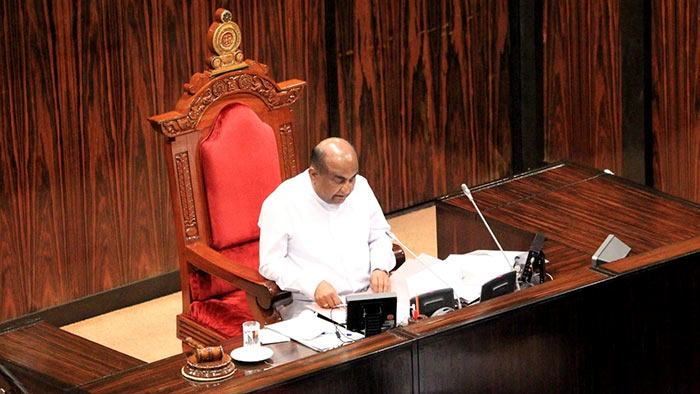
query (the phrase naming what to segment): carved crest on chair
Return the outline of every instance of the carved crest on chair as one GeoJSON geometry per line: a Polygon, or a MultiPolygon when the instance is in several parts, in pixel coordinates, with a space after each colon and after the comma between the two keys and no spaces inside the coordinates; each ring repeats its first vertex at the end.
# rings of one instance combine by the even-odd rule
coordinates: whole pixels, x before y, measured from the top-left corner
{"type": "Polygon", "coordinates": [[[196,95],[187,113],[178,117],[161,121],[163,133],[169,137],[173,137],[194,131],[202,116],[208,107],[219,99],[232,93],[243,92],[253,94],[261,98],[268,108],[272,109],[289,105],[295,102],[305,85],[297,85],[282,89],[272,80],[265,76],[255,73],[245,71],[221,78],[217,80],[196,95]]]}
{"type": "Polygon", "coordinates": [[[244,60],[243,52],[239,48],[241,41],[241,32],[239,27],[236,23],[232,21],[232,15],[230,11],[221,8],[216,11],[215,16],[220,22],[216,21],[210,26],[207,37],[210,50],[216,53],[216,55],[211,55],[207,61],[212,69],[212,75],[218,75],[229,71],[236,70],[248,67],[244,60]]]}

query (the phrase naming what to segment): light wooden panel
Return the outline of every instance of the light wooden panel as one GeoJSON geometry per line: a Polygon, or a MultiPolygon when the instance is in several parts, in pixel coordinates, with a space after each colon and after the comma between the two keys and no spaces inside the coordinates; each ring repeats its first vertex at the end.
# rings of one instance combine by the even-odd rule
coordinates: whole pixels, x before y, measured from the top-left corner
{"type": "Polygon", "coordinates": [[[506,1],[426,1],[422,0],[392,1],[357,0],[353,2],[335,1],[336,16],[339,135],[354,143],[360,156],[360,172],[367,177],[385,211],[392,211],[424,202],[459,188],[462,182],[474,185],[509,174],[511,161],[508,9],[506,1]]]}

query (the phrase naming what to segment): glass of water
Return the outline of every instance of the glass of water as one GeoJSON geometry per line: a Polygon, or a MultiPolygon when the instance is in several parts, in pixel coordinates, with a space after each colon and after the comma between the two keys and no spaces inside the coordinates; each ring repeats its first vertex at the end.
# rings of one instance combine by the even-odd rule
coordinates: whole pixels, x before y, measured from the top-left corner
{"type": "Polygon", "coordinates": [[[259,334],[260,330],[260,326],[259,322],[255,321],[247,321],[242,324],[243,334],[243,343],[244,347],[249,348],[259,347],[260,345],[259,334]]]}

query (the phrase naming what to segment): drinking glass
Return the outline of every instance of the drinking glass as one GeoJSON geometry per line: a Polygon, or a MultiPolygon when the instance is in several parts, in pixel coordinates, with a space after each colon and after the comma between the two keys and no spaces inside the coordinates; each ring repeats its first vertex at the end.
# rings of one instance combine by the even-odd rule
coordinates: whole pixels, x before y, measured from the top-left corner
{"type": "Polygon", "coordinates": [[[260,326],[259,322],[255,321],[247,321],[242,324],[243,332],[243,346],[247,348],[252,348],[260,346],[260,342],[259,337],[260,326]]]}

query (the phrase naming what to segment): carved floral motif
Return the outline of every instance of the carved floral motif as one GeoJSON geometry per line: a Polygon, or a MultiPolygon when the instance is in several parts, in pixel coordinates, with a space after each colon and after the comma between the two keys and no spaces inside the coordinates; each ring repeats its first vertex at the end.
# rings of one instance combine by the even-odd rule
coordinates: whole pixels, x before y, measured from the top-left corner
{"type": "Polygon", "coordinates": [[[302,85],[283,90],[278,89],[274,82],[259,75],[246,73],[238,73],[218,80],[205,90],[195,97],[187,114],[180,117],[162,123],[162,132],[169,137],[175,137],[193,131],[196,127],[207,107],[219,99],[229,94],[242,92],[254,94],[263,100],[269,109],[273,109],[290,105],[296,101],[304,85],[302,85]]]}
{"type": "Polygon", "coordinates": [[[296,175],[298,171],[297,168],[297,164],[295,155],[294,142],[292,136],[292,123],[285,123],[280,126],[280,136],[285,176],[286,178],[290,178],[296,175]]]}
{"type": "Polygon", "coordinates": [[[175,155],[175,166],[176,168],[180,200],[185,228],[185,235],[188,241],[199,237],[192,185],[188,152],[180,152],[175,155]]]}

